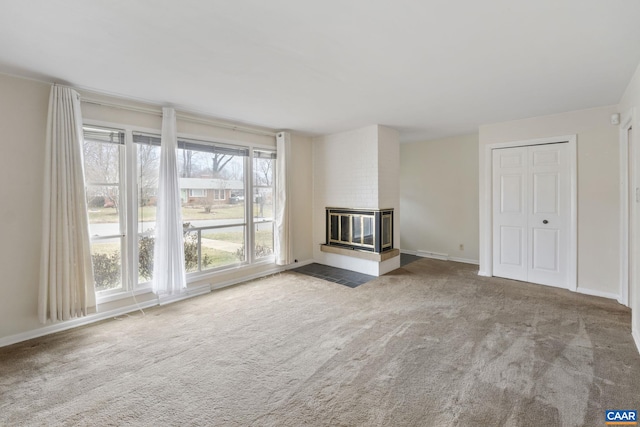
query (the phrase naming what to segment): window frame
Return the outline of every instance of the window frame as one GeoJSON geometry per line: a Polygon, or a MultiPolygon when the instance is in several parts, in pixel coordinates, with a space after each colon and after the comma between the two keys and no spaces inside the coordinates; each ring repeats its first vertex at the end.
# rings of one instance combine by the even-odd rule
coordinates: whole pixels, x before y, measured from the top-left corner
{"type": "MultiPolygon", "coordinates": [[[[246,249],[248,247],[248,238],[250,237],[248,213],[250,203],[244,202],[244,221],[240,223],[231,223],[205,227],[190,227],[185,231],[197,233],[198,251],[198,271],[188,272],[186,274],[187,283],[209,277],[218,272],[231,270],[254,264],[246,249]],[[201,243],[202,233],[206,230],[219,230],[231,227],[237,227],[239,226],[244,227],[243,237],[245,248],[245,258],[244,260],[221,266],[203,270],[201,263],[202,262],[201,243]]],[[[199,147],[215,147],[223,149],[226,148],[232,150],[247,150],[247,155],[243,157],[243,182],[246,190],[248,187],[248,177],[251,172],[251,146],[242,144],[237,141],[230,142],[198,136],[188,135],[179,133],[177,136],[178,149],[191,149],[199,147]]],[[[206,149],[201,152],[207,153],[206,149]]]]}
{"type": "MultiPolygon", "coordinates": [[[[84,150],[85,137],[84,136],[84,129],[92,127],[106,129],[116,132],[120,132],[124,133],[124,143],[112,143],[119,146],[118,153],[118,182],[117,186],[119,194],[118,221],[119,233],[107,235],[96,235],[94,236],[89,233],[90,241],[90,248],[95,243],[103,240],[120,239],[120,286],[115,288],[96,291],[96,295],[104,296],[117,295],[127,291],[128,287],[129,265],[128,239],[129,231],[127,218],[128,210],[126,182],[127,182],[126,173],[127,142],[125,129],[120,126],[111,124],[107,125],[90,124],[83,122],[82,126],[83,134],[83,171],[85,167],[84,150]]],[[[107,183],[97,183],[87,182],[85,173],[85,200],[87,190],[89,186],[111,186],[107,183]]],[[[93,263],[93,252],[91,252],[92,258],[93,263]]]]}
{"type": "Polygon", "coordinates": [[[213,200],[216,201],[223,201],[227,200],[226,197],[226,190],[224,189],[213,189],[213,200]],[[221,197],[220,198],[220,193],[223,196],[221,197]]]}
{"type": "MultiPolygon", "coordinates": [[[[255,240],[256,227],[257,224],[264,224],[271,223],[272,234],[273,238],[271,247],[275,250],[275,214],[277,210],[276,189],[276,183],[277,175],[276,171],[277,165],[277,151],[276,147],[270,148],[256,147],[252,147],[250,155],[251,171],[250,184],[251,182],[251,207],[252,231],[251,235],[255,240]],[[272,166],[272,181],[271,185],[258,185],[254,182],[256,175],[253,169],[255,159],[261,157],[255,157],[254,153],[255,151],[264,152],[268,152],[272,154],[271,160],[273,161],[272,166]],[[261,221],[256,221],[254,217],[254,206],[253,208],[255,189],[266,188],[271,189],[272,201],[272,215],[270,219],[265,219],[263,216],[261,221]]],[[[275,260],[275,252],[273,252],[269,255],[261,257],[257,257],[256,252],[256,244],[254,239],[251,245],[252,250],[253,262],[259,262],[262,260],[275,260]]]]}
{"type": "Polygon", "coordinates": [[[206,190],[204,189],[189,189],[189,197],[198,198],[205,198],[207,197],[206,190]]]}
{"type": "MultiPolygon", "coordinates": [[[[83,126],[108,128],[124,131],[125,137],[124,147],[120,155],[120,168],[121,172],[120,187],[122,208],[119,215],[124,216],[124,222],[121,218],[121,227],[124,227],[122,241],[122,258],[123,282],[121,288],[96,292],[97,303],[101,304],[135,295],[147,293],[151,290],[151,281],[138,282],[138,196],[136,177],[137,169],[136,144],[133,140],[133,133],[160,135],[162,130],[125,123],[120,123],[88,118],[83,118],[83,126]]],[[[268,145],[239,140],[186,133],[177,133],[178,140],[185,139],[215,145],[226,145],[246,149],[250,152],[245,158],[244,173],[245,195],[243,203],[245,208],[245,248],[252,248],[246,251],[245,261],[226,266],[186,274],[187,285],[234,271],[273,264],[275,260],[275,254],[260,258],[255,258],[255,223],[253,215],[254,204],[253,197],[254,192],[253,177],[253,150],[276,152],[275,137],[273,145],[268,145]]],[[[276,171],[274,163],[273,193],[275,198],[276,171]]],[[[275,209],[276,200],[274,200],[274,213],[275,209]]],[[[271,221],[275,224],[275,218],[271,221]]]]}

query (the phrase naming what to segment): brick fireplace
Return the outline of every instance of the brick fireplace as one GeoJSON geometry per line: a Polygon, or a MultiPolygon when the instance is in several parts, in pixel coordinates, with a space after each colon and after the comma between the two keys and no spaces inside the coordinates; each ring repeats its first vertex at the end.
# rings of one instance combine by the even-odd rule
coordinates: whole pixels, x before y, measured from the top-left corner
{"type": "Polygon", "coordinates": [[[392,271],[400,266],[399,248],[399,135],[397,131],[380,125],[373,125],[355,130],[313,138],[314,183],[314,232],[314,260],[318,263],[376,276],[392,271]]]}

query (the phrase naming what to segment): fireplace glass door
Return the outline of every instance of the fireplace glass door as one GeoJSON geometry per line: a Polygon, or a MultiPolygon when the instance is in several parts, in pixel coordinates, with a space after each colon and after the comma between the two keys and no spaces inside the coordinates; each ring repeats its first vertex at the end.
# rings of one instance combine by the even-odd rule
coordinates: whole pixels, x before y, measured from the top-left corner
{"type": "Polygon", "coordinates": [[[373,247],[374,238],[373,231],[374,217],[369,215],[351,215],[352,234],[350,243],[363,246],[373,247]]]}
{"type": "Polygon", "coordinates": [[[382,217],[382,249],[389,248],[392,246],[392,216],[389,214],[384,214],[382,217]]]}
{"type": "Polygon", "coordinates": [[[370,251],[379,252],[385,251],[393,248],[393,210],[389,209],[384,211],[376,210],[369,211],[367,210],[345,209],[341,208],[327,208],[327,244],[341,246],[370,251]]]}

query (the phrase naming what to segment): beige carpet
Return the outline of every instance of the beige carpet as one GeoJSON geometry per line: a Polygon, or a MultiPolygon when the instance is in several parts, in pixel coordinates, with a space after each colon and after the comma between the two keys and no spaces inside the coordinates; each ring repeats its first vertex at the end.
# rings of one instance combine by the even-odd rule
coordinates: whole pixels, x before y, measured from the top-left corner
{"type": "Polygon", "coordinates": [[[147,311],[146,316],[112,320],[0,349],[0,425],[95,425],[292,426],[315,425],[350,426],[499,426],[604,426],[604,409],[640,409],[640,357],[630,337],[630,311],[612,301],[536,285],[477,277],[477,266],[423,259],[355,289],[294,273],[285,273],[147,311]]]}

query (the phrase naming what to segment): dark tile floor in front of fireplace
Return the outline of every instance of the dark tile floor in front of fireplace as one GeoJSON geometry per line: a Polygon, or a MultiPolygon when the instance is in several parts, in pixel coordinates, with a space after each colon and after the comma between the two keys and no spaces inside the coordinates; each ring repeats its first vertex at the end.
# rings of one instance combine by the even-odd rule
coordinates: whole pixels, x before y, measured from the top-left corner
{"type": "Polygon", "coordinates": [[[400,254],[401,260],[401,267],[418,260],[422,258],[421,257],[413,255],[407,254],[400,254]]]}
{"type": "MultiPolygon", "coordinates": [[[[354,288],[367,282],[374,279],[376,277],[344,269],[337,268],[316,263],[312,263],[292,270],[293,271],[343,285],[354,288]]],[[[416,256],[401,254],[401,265],[403,266],[421,258],[416,256]]]]}
{"type": "Polygon", "coordinates": [[[376,277],[348,270],[328,266],[316,263],[312,263],[292,270],[293,271],[343,285],[354,288],[367,282],[374,279],[376,277]]]}

